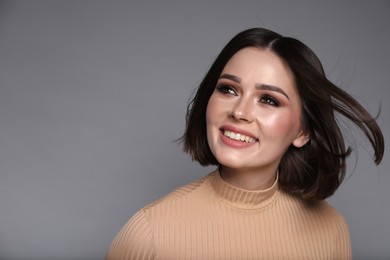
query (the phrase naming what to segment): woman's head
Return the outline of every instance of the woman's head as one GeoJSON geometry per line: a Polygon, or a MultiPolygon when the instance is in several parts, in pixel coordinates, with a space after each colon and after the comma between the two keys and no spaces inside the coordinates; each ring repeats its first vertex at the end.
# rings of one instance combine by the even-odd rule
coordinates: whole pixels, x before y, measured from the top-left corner
{"type": "Polygon", "coordinates": [[[305,45],[296,39],[285,37],[266,29],[254,28],[242,32],[235,36],[222,50],[201,83],[194,98],[188,107],[186,132],[183,136],[184,150],[191,154],[192,158],[202,165],[220,164],[211,151],[207,137],[207,128],[206,113],[210,98],[214,91],[225,67],[235,54],[244,49],[256,49],[269,52],[278,57],[291,73],[294,84],[295,90],[299,97],[300,107],[300,128],[305,135],[311,139],[306,144],[298,146],[292,144],[288,146],[280,161],[279,167],[279,180],[281,187],[293,192],[301,193],[303,197],[310,199],[323,199],[333,194],[340,184],[345,174],[345,160],[350,152],[349,148],[345,146],[343,136],[335,118],[335,111],[349,119],[362,129],[372,144],[375,150],[375,160],[378,164],[383,156],[384,144],[382,134],[374,119],[349,95],[330,82],[325,76],[321,63],[315,54],[305,45]]]}
{"type": "MultiPolygon", "coordinates": [[[[215,88],[208,102],[206,113],[206,127],[208,144],[213,155],[221,165],[221,172],[226,176],[237,170],[257,173],[261,172],[264,181],[268,180],[273,183],[278,166],[282,157],[290,146],[301,147],[308,141],[309,135],[302,129],[301,118],[301,102],[295,83],[294,75],[286,63],[274,53],[268,50],[256,47],[248,47],[240,50],[231,58],[225,66],[218,80],[215,88]]],[[[262,185],[258,183],[254,185],[262,185]]]]}

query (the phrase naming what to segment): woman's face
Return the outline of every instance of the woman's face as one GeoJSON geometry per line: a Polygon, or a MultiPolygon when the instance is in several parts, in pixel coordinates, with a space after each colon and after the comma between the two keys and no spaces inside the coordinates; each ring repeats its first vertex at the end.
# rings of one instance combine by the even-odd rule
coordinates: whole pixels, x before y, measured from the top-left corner
{"type": "Polygon", "coordinates": [[[301,147],[307,142],[308,138],[302,131],[300,118],[301,110],[301,103],[296,88],[293,74],[287,65],[274,52],[253,47],[249,47],[241,50],[234,55],[226,65],[221,74],[214,91],[209,100],[206,113],[207,132],[208,144],[213,154],[222,167],[238,170],[265,171],[274,174],[283,155],[291,144],[297,147],[301,147]]]}

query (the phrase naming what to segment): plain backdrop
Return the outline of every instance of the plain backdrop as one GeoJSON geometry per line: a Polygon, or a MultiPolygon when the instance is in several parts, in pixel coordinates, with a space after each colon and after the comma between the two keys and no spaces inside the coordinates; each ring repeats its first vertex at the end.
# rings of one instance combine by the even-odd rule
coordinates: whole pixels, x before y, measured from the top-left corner
{"type": "MultiPolygon", "coordinates": [[[[330,79],[357,98],[373,114],[377,114],[381,103],[381,113],[378,121],[386,138],[390,133],[390,50],[390,1],[210,1],[206,0],[188,1],[72,1],[4,1],[0,3],[0,259],[103,259],[109,245],[122,226],[139,208],[183,184],[202,177],[214,168],[202,168],[182,152],[180,145],[174,142],[184,132],[186,107],[196,87],[221,49],[236,33],[251,27],[266,27],[287,36],[296,37],[311,47],[319,56],[330,79]]],[[[360,134],[356,134],[355,150],[359,153],[350,158],[347,180],[329,201],[344,215],[349,224],[355,259],[390,259],[390,177],[389,152],[385,153],[383,163],[377,168],[371,160],[372,149],[360,134]]]]}

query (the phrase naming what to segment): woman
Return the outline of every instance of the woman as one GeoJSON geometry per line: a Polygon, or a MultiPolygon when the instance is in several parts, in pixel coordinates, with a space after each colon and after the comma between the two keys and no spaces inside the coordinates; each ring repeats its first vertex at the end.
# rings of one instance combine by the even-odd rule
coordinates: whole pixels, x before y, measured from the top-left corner
{"type": "Polygon", "coordinates": [[[344,144],[343,136],[335,117],[335,113],[348,119],[362,130],[374,148],[374,159],[377,164],[381,161],[384,150],[383,136],[376,122],[360,104],[326,78],[320,61],[308,47],[299,41],[262,28],[254,28],[239,33],[223,49],[202,81],[194,98],[188,107],[186,132],[183,136],[184,150],[202,165],[217,165],[218,169],[203,178],[178,189],[138,211],[123,228],[113,242],[107,255],[107,259],[351,259],[351,248],[347,224],[341,215],[324,200],[335,192],[342,181],[346,170],[345,161],[351,150],[344,144]]]}

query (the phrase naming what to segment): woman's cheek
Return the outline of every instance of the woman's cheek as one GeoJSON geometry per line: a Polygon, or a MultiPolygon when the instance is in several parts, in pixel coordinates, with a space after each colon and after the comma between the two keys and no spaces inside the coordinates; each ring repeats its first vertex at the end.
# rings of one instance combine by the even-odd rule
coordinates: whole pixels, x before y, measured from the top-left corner
{"type": "Polygon", "coordinates": [[[289,113],[285,113],[287,114],[280,114],[268,115],[263,122],[263,127],[267,128],[268,129],[270,134],[278,136],[282,135],[286,135],[293,134],[293,133],[297,127],[296,121],[295,118],[297,117],[289,113]]]}

